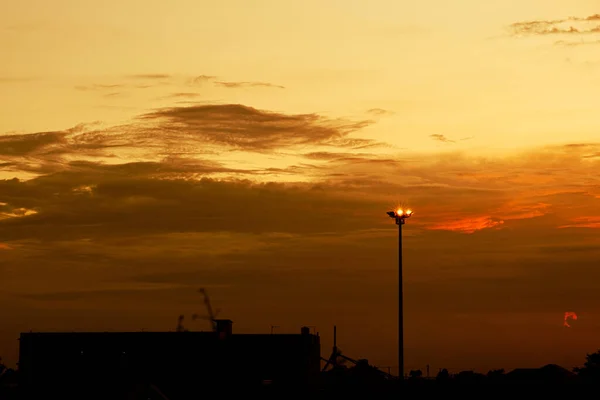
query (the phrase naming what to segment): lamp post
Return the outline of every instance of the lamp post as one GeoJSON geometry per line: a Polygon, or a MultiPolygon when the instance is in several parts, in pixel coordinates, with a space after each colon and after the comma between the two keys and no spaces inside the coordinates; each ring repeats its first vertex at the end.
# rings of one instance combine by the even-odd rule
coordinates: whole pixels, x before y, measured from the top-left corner
{"type": "Polygon", "coordinates": [[[399,377],[402,382],[404,378],[404,354],[403,321],[403,275],[402,252],[402,225],[404,225],[406,221],[413,213],[411,210],[404,210],[400,208],[396,210],[387,212],[388,216],[394,219],[396,224],[398,227],[398,303],[399,307],[398,312],[398,355],[399,377]]]}

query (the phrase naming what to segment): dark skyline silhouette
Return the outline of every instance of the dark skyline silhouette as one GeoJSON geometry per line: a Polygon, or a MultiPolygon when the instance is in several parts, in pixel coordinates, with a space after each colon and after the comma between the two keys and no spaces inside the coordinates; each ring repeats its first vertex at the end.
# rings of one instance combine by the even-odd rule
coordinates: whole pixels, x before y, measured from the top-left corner
{"type": "Polygon", "coordinates": [[[344,355],[336,346],[323,369],[319,368],[319,336],[311,334],[309,327],[303,327],[300,334],[283,334],[242,335],[231,332],[231,321],[219,320],[217,330],[208,332],[28,333],[21,334],[20,361],[18,370],[7,369],[0,361],[0,393],[3,399],[33,399],[43,395],[59,396],[64,399],[88,398],[141,399],[183,400],[196,397],[207,391],[230,387],[232,393],[289,395],[293,394],[342,393],[387,394],[404,392],[427,394],[429,389],[443,389],[447,395],[455,389],[476,385],[481,389],[485,386],[501,389],[520,390],[525,386],[532,386],[542,390],[565,385],[584,388],[600,382],[600,350],[586,355],[584,365],[571,370],[555,364],[550,364],[537,368],[497,369],[482,373],[466,370],[453,373],[442,367],[435,375],[424,375],[422,370],[411,370],[402,381],[369,364],[367,360],[356,360],[344,355]]]}

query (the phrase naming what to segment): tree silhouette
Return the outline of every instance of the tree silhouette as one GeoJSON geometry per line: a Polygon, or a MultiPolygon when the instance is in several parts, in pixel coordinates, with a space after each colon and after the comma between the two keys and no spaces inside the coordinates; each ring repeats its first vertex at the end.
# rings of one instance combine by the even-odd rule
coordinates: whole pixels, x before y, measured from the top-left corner
{"type": "Polygon", "coordinates": [[[450,376],[450,375],[447,369],[446,370],[445,368],[440,370],[436,377],[436,381],[444,382],[449,380],[450,376]]]}
{"type": "Polygon", "coordinates": [[[496,381],[503,378],[505,375],[505,370],[503,369],[496,369],[488,371],[487,376],[487,378],[491,381],[496,381]]]}
{"type": "Polygon", "coordinates": [[[419,369],[417,370],[411,370],[409,373],[409,378],[412,379],[417,379],[421,378],[423,374],[421,370],[419,369]]]}
{"type": "Polygon", "coordinates": [[[586,355],[586,361],[583,367],[578,367],[574,368],[574,372],[578,374],[579,377],[586,380],[596,380],[600,381],[600,350],[593,353],[586,355]]]}

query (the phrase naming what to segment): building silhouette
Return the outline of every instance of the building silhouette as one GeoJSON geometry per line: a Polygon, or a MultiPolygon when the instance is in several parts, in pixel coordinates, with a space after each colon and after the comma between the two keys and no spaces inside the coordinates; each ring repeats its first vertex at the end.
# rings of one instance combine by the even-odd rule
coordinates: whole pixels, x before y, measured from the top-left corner
{"type": "Polygon", "coordinates": [[[234,385],[235,389],[248,390],[264,387],[307,388],[317,383],[320,370],[320,337],[310,333],[308,328],[303,328],[299,334],[233,334],[231,320],[216,320],[216,330],[212,332],[118,332],[46,333],[33,332],[20,334],[19,357],[20,384],[27,396],[34,397],[39,394],[61,398],[124,398],[125,394],[147,390],[160,393],[172,400],[196,394],[205,394],[210,390],[234,385]]]}

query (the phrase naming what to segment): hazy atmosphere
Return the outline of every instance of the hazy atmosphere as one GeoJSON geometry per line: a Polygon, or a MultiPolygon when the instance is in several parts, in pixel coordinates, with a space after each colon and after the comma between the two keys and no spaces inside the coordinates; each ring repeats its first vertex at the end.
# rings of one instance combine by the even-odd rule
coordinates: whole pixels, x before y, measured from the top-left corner
{"type": "MultiPolygon", "coordinates": [[[[597,0],[422,1],[390,0],[220,1],[158,0],[24,0],[4,5],[0,20],[0,251],[0,355],[10,364],[17,362],[18,333],[33,330],[175,330],[178,315],[204,311],[198,287],[206,287],[221,317],[233,319],[235,332],[266,332],[275,324],[278,332],[299,332],[301,325],[314,326],[321,335],[324,355],[331,345],[332,325],[338,326],[338,343],[345,353],[380,366],[397,366],[397,228],[385,213],[399,204],[415,210],[404,228],[405,370],[430,367],[450,370],[535,367],[551,362],[570,367],[583,363],[585,353],[597,350],[600,325],[600,298],[596,295],[600,260],[600,126],[598,92],[600,81],[600,11],[597,0]],[[563,326],[564,312],[575,312],[579,318],[563,326]]],[[[187,322],[188,330],[209,330],[207,321],[187,322]]]]}

